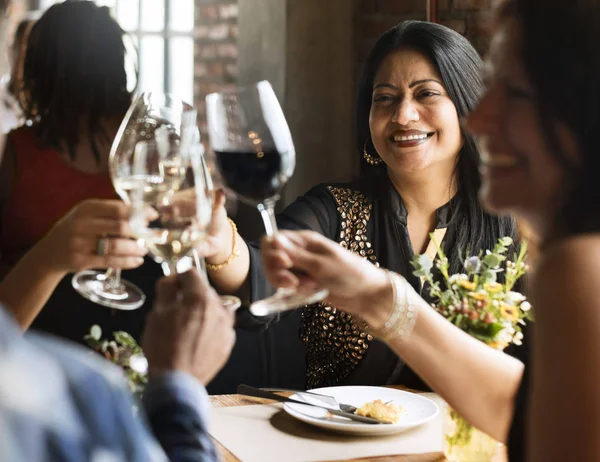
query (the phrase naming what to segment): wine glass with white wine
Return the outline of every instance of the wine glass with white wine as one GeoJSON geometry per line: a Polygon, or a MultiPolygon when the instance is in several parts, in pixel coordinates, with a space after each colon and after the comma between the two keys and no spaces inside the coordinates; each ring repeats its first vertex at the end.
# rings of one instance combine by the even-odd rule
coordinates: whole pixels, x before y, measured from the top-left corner
{"type": "Polygon", "coordinates": [[[143,239],[152,257],[161,264],[166,275],[177,274],[179,261],[191,254],[195,247],[205,240],[212,217],[212,190],[207,182],[202,162],[202,155],[198,145],[188,146],[184,150],[176,140],[171,140],[169,149],[165,152],[160,149],[136,149],[134,153],[133,174],[140,177],[150,177],[161,171],[161,166],[168,153],[177,152],[179,179],[177,186],[165,193],[161,193],[158,198],[153,194],[148,194],[145,184],[141,182],[135,183],[130,191],[131,211],[130,224],[135,237],[143,239]]]}
{"type": "MultiPolygon", "coordinates": [[[[159,201],[162,196],[177,188],[182,176],[185,172],[179,163],[178,152],[168,152],[156,172],[143,177],[134,174],[132,161],[136,149],[145,149],[154,144],[157,149],[168,150],[172,141],[181,142],[181,134],[188,128],[190,134],[196,123],[196,112],[193,107],[170,95],[158,93],[144,93],[135,99],[122,122],[112,146],[109,161],[109,171],[116,191],[125,203],[130,203],[130,192],[138,186],[143,185],[143,190],[149,202],[159,201]]],[[[106,271],[87,270],[75,274],[72,280],[73,287],[83,296],[96,303],[115,309],[132,310],[142,306],[146,298],[144,293],[135,285],[121,278],[121,270],[117,268],[110,268],[106,271]]]]}

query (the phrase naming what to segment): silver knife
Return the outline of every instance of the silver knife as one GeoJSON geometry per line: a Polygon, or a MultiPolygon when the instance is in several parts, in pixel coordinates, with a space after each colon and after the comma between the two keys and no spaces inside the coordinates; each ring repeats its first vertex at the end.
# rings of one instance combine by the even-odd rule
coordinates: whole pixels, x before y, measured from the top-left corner
{"type": "Polygon", "coordinates": [[[351,413],[329,408],[329,407],[322,406],[285,397],[266,391],[243,384],[238,386],[237,391],[240,394],[248,396],[264,398],[278,401],[305,405],[316,407],[328,411],[330,414],[369,424],[386,424],[389,422],[384,422],[373,418],[361,416],[351,413]]]}
{"type": "Polygon", "coordinates": [[[337,399],[331,396],[308,391],[290,389],[278,388],[260,388],[261,390],[271,392],[286,392],[293,393],[304,399],[308,399],[320,401],[329,407],[351,413],[356,413],[357,407],[337,401],[337,399]]]}

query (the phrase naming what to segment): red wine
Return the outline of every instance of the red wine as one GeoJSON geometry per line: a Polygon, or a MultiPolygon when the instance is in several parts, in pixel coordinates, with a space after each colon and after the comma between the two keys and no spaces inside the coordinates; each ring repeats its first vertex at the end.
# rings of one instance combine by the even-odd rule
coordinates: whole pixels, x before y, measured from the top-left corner
{"type": "Polygon", "coordinates": [[[249,151],[217,151],[215,153],[220,172],[226,185],[242,199],[255,205],[275,196],[279,193],[284,184],[281,172],[282,166],[281,155],[276,151],[253,152],[249,151]]]}

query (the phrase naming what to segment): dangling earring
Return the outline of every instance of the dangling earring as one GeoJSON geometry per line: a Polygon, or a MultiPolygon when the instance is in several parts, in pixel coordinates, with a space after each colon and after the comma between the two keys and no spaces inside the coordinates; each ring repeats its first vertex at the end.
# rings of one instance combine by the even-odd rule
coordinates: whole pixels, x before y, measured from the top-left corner
{"type": "Polygon", "coordinates": [[[363,156],[365,160],[369,165],[376,166],[380,165],[383,162],[381,158],[373,156],[367,152],[367,146],[368,138],[365,142],[363,152],[363,156]]]}

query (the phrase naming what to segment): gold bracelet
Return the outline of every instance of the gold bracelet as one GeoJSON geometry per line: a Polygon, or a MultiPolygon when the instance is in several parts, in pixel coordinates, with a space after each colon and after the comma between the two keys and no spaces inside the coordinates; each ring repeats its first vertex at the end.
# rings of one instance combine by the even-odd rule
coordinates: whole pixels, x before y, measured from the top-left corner
{"type": "Polygon", "coordinates": [[[206,265],[207,269],[214,271],[217,271],[229,265],[233,259],[239,256],[239,251],[237,248],[237,227],[235,223],[232,219],[228,217],[228,220],[231,226],[233,235],[232,242],[232,251],[228,258],[224,262],[216,264],[211,264],[207,262],[206,265]]]}

